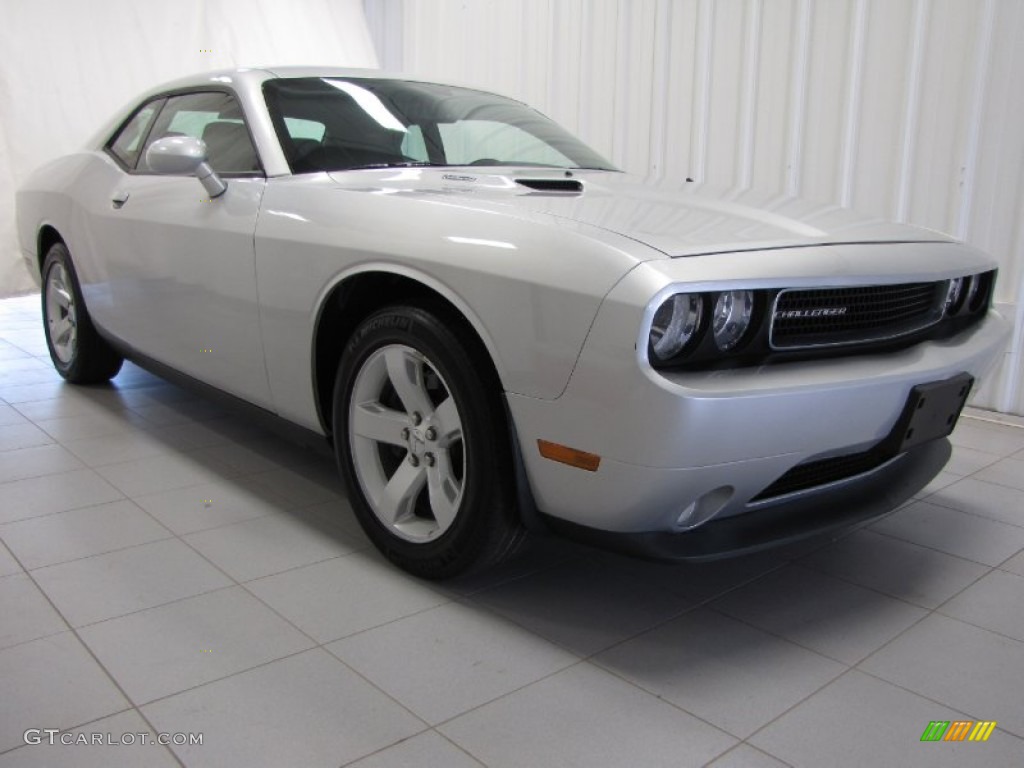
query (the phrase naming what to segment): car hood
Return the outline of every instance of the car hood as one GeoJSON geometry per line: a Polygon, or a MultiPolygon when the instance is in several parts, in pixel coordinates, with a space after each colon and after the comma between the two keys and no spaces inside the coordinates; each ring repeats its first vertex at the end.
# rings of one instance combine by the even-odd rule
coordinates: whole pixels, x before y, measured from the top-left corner
{"type": "Polygon", "coordinates": [[[422,196],[472,208],[545,215],[610,231],[642,243],[672,257],[812,245],[875,242],[881,243],[950,241],[949,237],[937,232],[863,215],[837,205],[817,203],[800,198],[754,190],[721,190],[694,183],[674,184],[654,182],[619,172],[579,170],[571,172],[532,169],[462,168],[397,168],[336,172],[329,174],[339,186],[371,192],[422,196]]]}

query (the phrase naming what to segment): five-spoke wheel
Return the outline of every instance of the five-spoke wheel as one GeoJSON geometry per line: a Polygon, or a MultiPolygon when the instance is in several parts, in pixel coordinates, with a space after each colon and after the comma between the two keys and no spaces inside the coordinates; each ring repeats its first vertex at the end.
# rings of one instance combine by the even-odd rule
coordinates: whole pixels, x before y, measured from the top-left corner
{"type": "Polygon", "coordinates": [[[355,473],[379,520],[397,536],[416,542],[428,541],[446,532],[455,520],[463,494],[466,464],[461,420],[457,406],[444,379],[422,353],[409,346],[396,344],[382,347],[373,352],[358,371],[349,405],[350,436],[355,473]]]}
{"type": "Polygon", "coordinates": [[[510,440],[497,379],[474,337],[451,315],[412,306],[395,306],[374,313],[360,324],[346,346],[336,380],[333,413],[335,449],[357,518],[378,548],[399,566],[424,577],[441,578],[494,562],[513,550],[523,534],[515,511],[510,440]]]}
{"type": "Polygon", "coordinates": [[[52,362],[59,374],[72,383],[85,384],[105,382],[117,374],[123,362],[122,357],[108,345],[95,328],[83,302],[79,282],[67,247],[59,241],[50,247],[43,264],[42,312],[47,343],[52,362]]]}
{"type": "Polygon", "coordinates": [[[46,317],[46,329],[51,347],[61,363],[68,364],[72,361],[77,350],[77,318],[74,292],[65,264],[55,260],[47,274],[45,287],[46,317]]]}

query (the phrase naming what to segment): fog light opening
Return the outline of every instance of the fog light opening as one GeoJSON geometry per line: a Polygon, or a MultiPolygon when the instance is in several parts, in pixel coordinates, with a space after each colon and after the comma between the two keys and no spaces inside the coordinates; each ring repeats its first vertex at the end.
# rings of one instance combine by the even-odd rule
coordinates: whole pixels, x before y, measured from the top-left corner
{"type": "Polygon", "coordinates": [[[707,522],[718,514],[731,499],[735,492],[733,486],[722,486],[704,494],[688,504],[682,511],[676,521],[676,529],[681,530],[689,530],[707,522]]]}

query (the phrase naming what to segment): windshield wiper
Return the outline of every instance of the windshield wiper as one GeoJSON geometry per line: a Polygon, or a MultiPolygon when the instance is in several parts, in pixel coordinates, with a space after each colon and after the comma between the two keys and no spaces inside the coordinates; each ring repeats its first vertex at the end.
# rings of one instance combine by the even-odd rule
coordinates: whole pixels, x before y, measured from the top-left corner
{"type": "Polygon", "coordinates": [[[350,166],[338,170],[386,169],[391,168],[424,167],[448,167],[448,164],[425,161],[400,161],[398,162],[374,163],[355,166],[350,166]]]}

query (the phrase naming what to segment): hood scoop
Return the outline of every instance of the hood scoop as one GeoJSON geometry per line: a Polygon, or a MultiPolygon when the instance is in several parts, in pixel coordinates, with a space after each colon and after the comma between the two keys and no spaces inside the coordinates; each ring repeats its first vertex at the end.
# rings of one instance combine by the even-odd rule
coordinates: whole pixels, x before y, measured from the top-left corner
{"type": "Polygon", "coordinates": [[[581,181],[569,179],[537,178],[535,179],[516,179],[516,183],[535,191],[551,193],[565,193],[580,194],[584,190],[581,181]]]}

